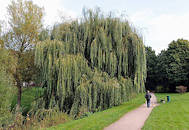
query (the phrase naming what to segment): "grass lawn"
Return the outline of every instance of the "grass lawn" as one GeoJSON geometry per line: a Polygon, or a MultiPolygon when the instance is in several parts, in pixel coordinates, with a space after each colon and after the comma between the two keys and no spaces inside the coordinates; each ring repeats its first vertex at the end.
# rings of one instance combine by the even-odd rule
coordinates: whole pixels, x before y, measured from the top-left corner
{"type": "Polygon", "coordinates": [[[117,120],[121,117],[126,113],[133,109],[138,107],[145,102],[144,95],[145,94],[140,94],[134,99],[119,106],[108,109],[101,112],[98,112],[93,114],[88,117],[81,119],[77,120],[73,120],[64,124],[62,124],[49,128],[49,130],[53,129],[60,130],[101,130],[105,127],[109,125],[117,120]]]}
{"type": "Polygon", "coordinates": [[[162,104],[159,106],[153,109],[153,110],[150,116],[146,122],[143,128],[143,130],[189,130],[189,93],[185,93],[185,94],[156,94],[158,101],[164,97],[165,97],[168,95],[171,97],[171,101],[168,103],[162,104]]]}

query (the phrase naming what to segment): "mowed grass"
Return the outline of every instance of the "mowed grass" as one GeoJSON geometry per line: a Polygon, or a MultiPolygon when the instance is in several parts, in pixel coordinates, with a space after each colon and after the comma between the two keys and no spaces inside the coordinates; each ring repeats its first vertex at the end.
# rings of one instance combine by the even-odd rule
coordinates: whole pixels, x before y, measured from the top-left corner
{"type": "Polygon", "coordinates": [[[143,130],[189,130],[189,93],[184,93],[186,94],[156,94],[158,101],[159,101],[164,98],[168,95],[170,96],[171,100],[169,103],[161,104],[158,107],[154,108],[150,116],[146,122],[143,128],[143,130]]]}
{"type": "Polygon", "coordinates": [[[71,121],[64,124],[62,124],[49,128],[49,130],[101,130],[105,127],[111,124],[117,120],[121,117],[126,113],[138,107],[145,102],[144,95],[145,94],[141,94],[134,98],[134,99],[119,106],[113,107],[109,109],[105,110],[101,112],[98,112],[93,114],[88,117],[82,119],[76,120],[71,121]]]}

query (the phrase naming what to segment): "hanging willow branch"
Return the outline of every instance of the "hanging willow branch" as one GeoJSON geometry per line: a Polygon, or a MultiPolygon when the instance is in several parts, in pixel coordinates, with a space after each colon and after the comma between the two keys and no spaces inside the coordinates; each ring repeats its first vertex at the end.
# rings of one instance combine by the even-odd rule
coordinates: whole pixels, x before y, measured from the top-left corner
{"type": "Polygon", "coordinates": [[[75,21],[71,23],[65,23],[55,26],[51,35],[51,40],[47,40],[40,43],[36,46],[35,64],[41,69],[41,75],[40,79],[44,86],[45,92],[45,97],[39,103],[43,102],[43,107],[47,108],[51,108],[58,106],[61,111],[67,112],[76,117],[88,111],[93,112],[106,109],[110,107],[118,105],[123,102],[128,101],[135,93],[144,92],[144,84],[146,77],[146,61],[144,45],[141,40],[129,25],[129,23],[118,18],[109,17],[105,17],[97,11],[95,13],[89,10],[90,11],[84,12],[84,18],[80,20],[80,22],[75,21]]]}

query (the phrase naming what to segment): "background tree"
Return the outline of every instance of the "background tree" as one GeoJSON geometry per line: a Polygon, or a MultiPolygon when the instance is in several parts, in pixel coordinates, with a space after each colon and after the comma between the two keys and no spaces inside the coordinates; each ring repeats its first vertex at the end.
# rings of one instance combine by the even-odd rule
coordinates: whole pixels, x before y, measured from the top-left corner
{"type": "Polygon", "coordinates": [[[147,90],[155,90],[156,84],[157,86],[157,75],[156,77],[157,73],[157,57],[154,50],[150,47],[145,47],[146,53],[147,69],[147,77],[146,81],[145,86],[147,90]]]}
{"type": "Polygon", "coordinates": [[[26,80],[26,77],[31,77],[30,72],[29,74],[28,69],[32,67],[31,64],[33,59],[32,56],[28,55],[29,51],[34,47],[37,42],[39,33],[42,27],[42,25],[43,9],[32,3],[34,2],[30,1],[25,1],[19,0],[17,1],[12,1],[10,5],[9,5],[7,9],[8,9],[9,18],[10,30],[6,35],[5,38],[6,36],[5,44],[6,48],[10,49],[15,58],[17,59],[16,70],[13,74],[16,85],[18,89],[18,98],[17,100],[18,104],[18,108],[20,107],[21,103],[22,82],[26,80]],[[27,73],[30,75],[26,75],[27,73]]]}
{"type": "Polygon", "coordinates": [[[188,65],[189,47],[189,41],[183,39],[179,39],[176,41],[172,41],[169,45],[168,49],[161,52],[158,57],[158,63],[157,61],[158,69],[158,74],[159,80],[158,78],[159,84],[161,84],[168,87],[169,89],[169,91],[174,91],[176,86],[180,85],[187,86],[188,86],[189,79],[188,78],[189,73],[188,69],[188,65]]]}

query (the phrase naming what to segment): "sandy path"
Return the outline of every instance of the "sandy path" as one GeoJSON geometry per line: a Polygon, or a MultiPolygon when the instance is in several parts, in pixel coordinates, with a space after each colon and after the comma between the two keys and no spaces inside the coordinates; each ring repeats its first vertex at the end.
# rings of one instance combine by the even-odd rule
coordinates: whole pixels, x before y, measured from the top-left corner
{"type": "Polygon", "coordinates": [[[122,117],[117,121],[104,129],[105,130],[140,130],[143,126],[146,120],[150,114],[152,110],[156,105],[157,107],[157,102],[156,98],[154,94],[150,94],[152,95],[151,101],[151,105],[149,109],[148,107],[147,109],[146,104],[141,105],[140,107],[134,110],[129,112],[122,117]]]}

